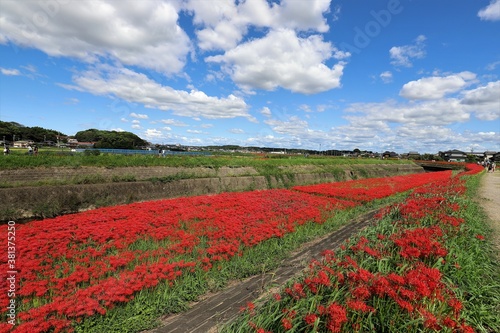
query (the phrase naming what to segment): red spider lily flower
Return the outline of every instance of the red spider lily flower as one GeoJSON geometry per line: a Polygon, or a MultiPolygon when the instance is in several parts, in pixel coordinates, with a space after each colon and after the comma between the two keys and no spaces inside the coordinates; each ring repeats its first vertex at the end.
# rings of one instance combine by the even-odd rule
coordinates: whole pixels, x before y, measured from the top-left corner
{"type": "Polygon", "coordinates": [[[437,331],[439,331],[443,328],[438,324],[438,321],[436,317],[430,312],[423,308],[419,308],[418,311],[420,314],[424,319],[424,327],[437,331]]]}
{"type": "Polygon", "coordinates": [[[443,325],[445,326],[453,329],[457,327],[457,323],[452,319],[448,317],[447,317],[443,319],[443,325]]]}
{"type": "Polygon", "coordinates": [[[308,314],[304,317],[304,321],[309,325],[314,325],[315,322],[319,319],[317,315],[315,314],[308,314]]]}
{"type": "Polygon", "coordinates": [[[368,299],[371,295],[370,289],[365,285],[359,285],[352,290],[352,295],[356,297],[356,298],[360,300],[364,300],[368,299]]]}
{"type": "Polygon", "coordinates": [[[281,321],[282,326],[284,329],[285,330],[289,330],[293,328],[293,327],[292,323],[289,318],[283,318],[281,321]]]}
{"type": "Polygon", "coordinates": [[[270,331],[268,331],[262,328],[258,328],[256,332],[257,333],[273,333],[270,331]]]}
{"type": "Polygon", "coordinates": [[[327,287],[331,286],[331,281],[326,271],[320,270],[317,274],[316,276],[309,277],[304,279],[304,282],[311,291],[313,293],[317,293],[318,291],[318,287],[324,286],[327,287]]]}
{"type": "Polygon", "coordinates": [[[467,325],[463,323],[460,327],[461,331],[461,332],[466,333],[473,333],[476,331],[473,328],[468,325],[467,325]]]}
{"type": "Polygon", "coordinates": [[[448,305],[453,308],[454,314],[457,318],[459,314],[463,307],[463,304],[457,299],[453,297],[452,298],[448,300],[448,305]]]}
{"type": "Polygon", "coordinates": [[[409,312],[407,313],[413,313],[414,309],[414,306],[409,302],[399,297],[393,297],[393,298],[400,307],[405,310],[409,312]]]}
{"type": "Polygon", "coordinates": [[[359,311],[365,313],[371,312],[375,312],[375,310],[373,307],[369,306],[364,302],[360,300],[348,300],[346,303],[349,308],[354,311],[359,311]]]}
{"type": "Polygon", "coordinates": [[[290,288],[285,288],[285,293],[286,293],[290,296],[295,299],[298,299],[306,297],[306,295],[304,291],[304,287],[303,284],[297,282],[293,284],[294,285],[290,288]]]}
{"type": "Polygon", "coordinates": [[[343,325],[345,323],[348,321],[346,309],[340,305],[336,304],[337,303],[332,303],[326,308],[325,312],[328,317],[327,324],[327,328],[330,332],[335,333],[340,332],[343,325]]]}

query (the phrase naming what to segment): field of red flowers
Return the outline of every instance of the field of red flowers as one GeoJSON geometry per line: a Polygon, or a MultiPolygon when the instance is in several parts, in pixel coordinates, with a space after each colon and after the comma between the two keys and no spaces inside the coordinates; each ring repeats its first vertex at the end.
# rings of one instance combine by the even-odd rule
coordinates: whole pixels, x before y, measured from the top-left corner
{"type": "MultiPolygon", "coordinates": [[[[366,261],[380,261],[393,256],[409,261],[404,266],[388,269],[386,275],[369,273],[348,255],[344,259],[331,255],[326,263],[315,263],[310,277],[302,283],[292,286],[284,297],[299,301],[322,290],[339,286],[353,295],[346,300],[346,305],[317,303],[317,311],[308,313],[304,325],[318,325],[324,322],[333,333],[347,321],[343,319],[355,312],[358,319],[375,313],[376,305],[367,301],[375,296],[386,296],[408,311],[407,317],[413,320],[413,310],[426,318],[426,327],[436,325],[467,329],[467,325],[459,320],[460,304],[450,291],[443,289],[440,270],[431,265],[436,258],[443,258],[448,250],[439,242],[460,227],[462,221],[452,215],[456,207],[447,203],[443,193],[461,190],[461,185],[446,171],[440,172],[297,187],[291,189],[256,191],[172,199],[103,208],[76,214],[16,225],[16,269],[15,298],[7,292],[0,293],[0,308],[4,319],[9,312],[8,305],[15,299],[15,322],[1,321],[0,332],[70,332],[83,318],[105,314],[114,307],[129,302],[142,290],[153,288],[167,280],[172,284],[183,275],[196,270],[210,271],[214,264],[242,255],[243,251],[271,238],[282,237],[305,223],[323,223],[337,211],[360,205],[369,201],[417,188],[411,198],[396,210],[405,220],[398,227],[432,214],[444,222],[438,226],[422,226],[418,229],[406,231],[402,229],[391,235],[380,234],[381,243],[366,239],[361,240],[350,250],[368,256],[366,261]],[[445,318],[435,318],[432,310],[434,306],[448,307],[451,313],[445,318]],[[422,300],[429,301],[429,306],[421,306],[422,300]],[[337,265],[346,271],[341,272],[333,265],[337,265]]],[[[0,290],[8,290],[8,258],[0,257],[0,290]]],[[[282,318],[283,329],[295,325],[298,317],[291,312],[282,318]]],[[[7,226],[2,226],[0,233],[2,239],[7,239],[7,226]]]]}
{"type": "MultiPolygon", "coordinates": [[[[312,261],[306,273],[300,278],[290,282],[283,290],[266,303],[258,307],[252,303],[242,310],[245,315],[223,332],[254,332],[258,333],[297,332],[474,332],[496,332],[495,328],[481,322],[475,327],[466,320],[474,321],[463,312],[467,306],[466,298],[460,287],[462,271],[460,253],[457,249],[457,243],[469,242],[467,249],[473,252],[474,245],[480,247],[485,237],[479,233],[470,237],[471,230],[460,213],[463,208],[459,199],[466,191],[465,183],[461,176],[480,172],[482,168],[470,165],[469,170],[455,177],[443,178],[416,188],[402,203],[387,207],[378,214],[378,222],[347,242],[337,251],[326,251],[322,261],[312,261]]],[[[342,188],[331,189],[326,185],[304,187],[309,193],[319,192],[326,195],[337,195],[342,188]]],[[[347,187],[347,191],[358,197],[353,188],[347,187]]],[[[500,324],[497,316],[496,325],[500,324]]]]}

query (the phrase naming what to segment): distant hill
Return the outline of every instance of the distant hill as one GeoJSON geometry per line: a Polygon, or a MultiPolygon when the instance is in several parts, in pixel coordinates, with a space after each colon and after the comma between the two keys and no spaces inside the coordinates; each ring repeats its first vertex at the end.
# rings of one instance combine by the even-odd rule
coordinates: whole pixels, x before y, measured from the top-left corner
{"type": "MultiPolygon", "coordinates": [[[[131,132],[126,132],[108,131],[93,129],[89,129],[76,133],[75,138],[80,142],[93,142],[95,148],[101,148],[132,149],[148,145],[149,143],[131,132]]],[[[10,142],[21,140],[32,141],[39,144],[50,141],[55,142],[59,141],[66,142],[68,137],[67,135],[61,132],[36,126],[32,127],[25,126],[16,122],[8,122],[0,121],[0,140],[4,140],[10,142]]]]}
{"type": "Polygon", "coordinates": [[[88,130],[77,132],[74,137],[80,142],[95,142],[94,147],[98,148],[132,149],[147,146],[148,142],[142,139],[133,133],[124,131],[108,131],[93,129],[88,129],[88,130]]]}
{"type": "Polygon", "coordinates": [[[37,142],[50,141],[56,142],[58,136],[67,136],[61,132],[36,126],[34,127],[28,127],[23,125],[16,122],[8,122],[0,121],[0,139],[2,140],[5,138],[6,141],[11,141],[24,140],[37,142]]]}

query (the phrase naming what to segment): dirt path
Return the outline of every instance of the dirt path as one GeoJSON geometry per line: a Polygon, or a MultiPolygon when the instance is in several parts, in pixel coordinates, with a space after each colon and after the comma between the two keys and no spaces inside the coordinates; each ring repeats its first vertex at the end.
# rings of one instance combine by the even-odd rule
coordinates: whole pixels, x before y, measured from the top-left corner
{"type": "Polygon", "coordinates": [[[327,249],[334,249],[338,247],[348,238],[356,234],[371,222],[376,212],[371,212],[360,216],[338,230],[326,236],[303,245],[300,249],[295,252],[276,270],[260,275],[256,275],[241,282],[236,283],[222,291],[195,304],[187,311],[178,315],[168,316],[163,319],[163,326],[153,330],[141,332],[146,333],[215,333],[219,331],[219,325],[226,322],[238,314],[241,308],[249,302],[268,294],[272,288],[277,288],[308,266],[312,259],[320,259],[323,251],[327,249]]]}
{"type": "Polygon", "coordinates": [[[497,249],[497,256],[500,261],[500,170],[498,170],[494,173],[487,173],[482,177],[481,182],[481,186],[479,192],[480,202],[482,207],[483,207],[490,218],[492,227],[494,232],[493,235],[493,242],[497,249]]]}

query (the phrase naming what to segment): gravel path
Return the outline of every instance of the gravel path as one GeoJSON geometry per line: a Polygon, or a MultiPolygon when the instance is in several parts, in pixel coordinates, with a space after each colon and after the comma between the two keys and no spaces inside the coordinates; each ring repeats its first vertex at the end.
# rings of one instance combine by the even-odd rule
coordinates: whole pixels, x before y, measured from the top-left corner
{"type": "Polygon", "coordinates": [[[490,219],[491,225],[494,231],[493,236],[493,242],[497,249],[497,255],[500,260],[500,170],[498,170],[494,173],[487,173],[483,175],[481,181],[481,185],[479,193],[479,197],[481,205],[484,208],[490,219]]]}

